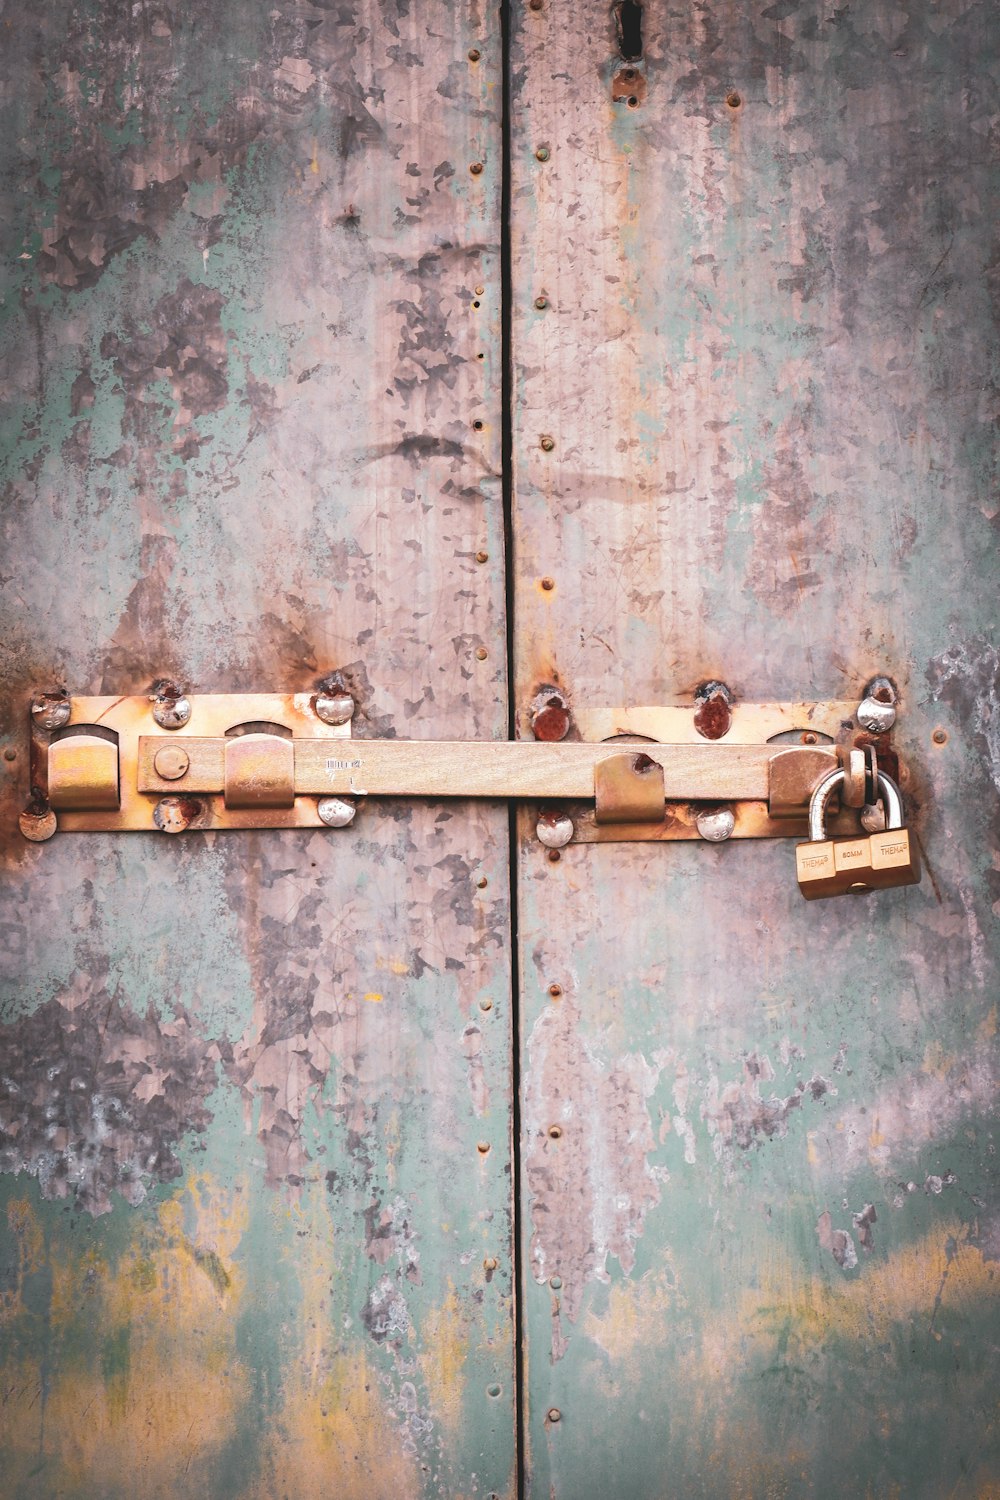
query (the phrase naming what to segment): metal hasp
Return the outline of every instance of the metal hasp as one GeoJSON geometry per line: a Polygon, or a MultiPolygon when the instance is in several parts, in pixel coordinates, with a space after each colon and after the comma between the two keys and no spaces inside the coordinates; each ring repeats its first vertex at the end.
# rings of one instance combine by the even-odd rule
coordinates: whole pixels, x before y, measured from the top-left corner
{"type": "MultiPolygon", "coordinates": [[[[112,831],[345,826],[361,797],[504,798],[563,804],[559,823],[570,831],[561,843],[803,835],[813,789],[842,766],[852,788],[858,753],[852,743],[854,706],[844,702],[730,706],[716,737],[708,737],[697,704],[582,712],[573,721],[578,738],[555,741],[430,741],[353,738],[350,696],[319,693],[182,696],[186,712],[164,718],[161,695],[101,699],[40,694],[36,702],[58,701],[59,714],[32,712],[32,803],[22,824],[26,836],[40,841],[59,829],[112,831]]],[[[843,812],[830,822],[834,832],[854,831],[843,812]]]]}

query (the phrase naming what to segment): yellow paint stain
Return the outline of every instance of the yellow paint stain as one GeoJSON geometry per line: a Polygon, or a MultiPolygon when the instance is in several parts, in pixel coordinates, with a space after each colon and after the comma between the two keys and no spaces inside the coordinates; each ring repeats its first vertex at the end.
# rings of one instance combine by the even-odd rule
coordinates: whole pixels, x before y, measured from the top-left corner
{"type": "Polygon", "coordinates": [[[935,1039],[926,1045],[921,1069],[926,1073],[942,1079],[946,1079],[955,1067],[958,1060],[953,1053],[947,1052],[939,1040],[935,1039]]]}
{"type": "Polygon", "coordinates": [[[470,1332],[466,1310],[450,1282],[448,1292],[440,1306],[428,1313],[422,1321],[421,1332],[423,1351],[418,1360],[426,1383],[429,1404],[434,1418],[449,1435],[457,1435],[462,1423],[463,1370],[469,1345],[470,1332]]]}
{"type": "Polygon", "coordinates": [[[613,1361],[624,1361],[636,1354],[642,1355],[649,1345],[650,1326],[668,1327],[667,1320],[675,1302],[676,1292],[664,1275],[653,1276],[648,1274],[635,1281],[615,1282],[610,1289],[607,1312],[601,1318],[588,1311],[583,1321],[583,1332],[609,1354],[613,1361]]]}
{"type": "Polygon", "coordinates": [[[373,992],[369,992],[364,995],[365,1001],[371,1003],[381,1003],[383,999],[383,995],[381,993],[373,992]]]}
{"type": "MultiPolygon", "coordinates": [[[[995,1038],[998,1028],[998,1007],[994,1005],[986,1017],[982,1020],[977,1029],[977,1037],[980,1042],[986,1042],[995,1038]]],[[[1000,1497],[1000,1487],[998,1487],[998,1497],[1000,1497]]]]}
{"type": "Polygon", "coordinates": [[[809,1166],[817,1166],[819,1163],[819,1153],[816,1145],[815,1132],[810,1130],[807,1134],[807,1158],[809,1166]]]}
{"type": "Polygon", "coordinates": [[[22,1312],[22,1297],[25,1278],[40,1268],[44,1255],[44,1237],[35,1212],[27,1200],[12,1200],[7,1207],[7,1227],[10,1238],[16,1248],[12,1257],[13,1285],[0,1293],[0,1323],[22,1312]]]}
{"type": "Polygon", "coordinates": [[[310,169],[313,174],[318,175],[319,171],[318,150],[318,141],[314,139],[312,150],[312,154],[310,162],[310,169]]]}
{"type": "Polygon", "coordinates": [[[377,967],[387,971],[398,977],[402,977],[410,974],[410,963],[398,956],[377,959],[377,967]]]}
{"type": "Polygon", "coordinates": [[[401,1429],[403,1416],[383,1404],[378,1378],[360,1351],[348,1357],[337,1357],[324,1370],[286,1376],[285,1403],[273,1421],[262,1466],[264,1472],[258,1489],[248,1492],[257,1500],[269,1500],[286,1495],[299,1500],[327,1500],[334,1493],[338,1500],[368,1500],[377,1495],[417,1495],[422,1489],[419,1463],[403,1451],[401,1429]]]}

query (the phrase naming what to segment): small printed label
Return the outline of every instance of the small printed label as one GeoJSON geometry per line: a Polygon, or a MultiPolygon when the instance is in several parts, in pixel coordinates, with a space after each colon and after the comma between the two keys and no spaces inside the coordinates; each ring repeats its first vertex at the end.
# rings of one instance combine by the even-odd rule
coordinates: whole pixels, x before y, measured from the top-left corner
{"type": "Polygon", "coordinates": [[[325,762],[327,774],[333,777],[339,772],[344,771],[351,771],[360,769],[363,761],[359,758],[350,760],[329,758],[325,762]]]}
{"type": "Polygon", "coordinates": [[[908,842],[902,842],[891,844],[884,844],[880,845],[880,853],[884,856],[893,856],[908,853],[908,842]]]}
{"type": "Polygon", "coordinates": [[[800,861],[801,865],[807,869],[811,869],[820,868],[829,864],[829,855],[824,854],[817,856],[801,856],[800,861]]]}

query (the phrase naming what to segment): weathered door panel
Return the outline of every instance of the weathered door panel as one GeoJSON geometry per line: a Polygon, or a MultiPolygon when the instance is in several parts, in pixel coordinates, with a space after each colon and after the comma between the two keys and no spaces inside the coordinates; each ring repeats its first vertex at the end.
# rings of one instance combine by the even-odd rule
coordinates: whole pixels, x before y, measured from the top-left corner
{"type": "Polygon", "coordinates": [[[354,733],[488,737],[506,732],[499,426],[499,44],[480,5],[280,3],[276,5],[37,7],[5,22],[5,298],[4,677],[5,977],[2,1019],[4,1492],[18,1496],[506,1495],[514,1474],[509,1128],[511,1088],[506,815],[502,809],[384,805],[342,832],[106,837],[61,834],[45,847],[24,844],[15,821],[28,796],[24,727],[32,688],[134,694],[165,673],[194,691],[302,690],[343,665],[359,703],[354,733]]]}
{"type": "Polygon", "coordinates": [[[643,58],[621,55],[610,9],[550,0],[515,12],[512,69],[516,697],[523,726],[538,687],[555,683],[573,708],[658,703],[721,678],[740,701],[852,697],[876,671],[896,680],[908,810],[927,859],[919,888],[807,906],[798,894],[789,844],[572,846],[554,862],[524,828],[520,865],[526,1466],[529,1495],[567,1497],[987,1496],[1000,1482],[995,1423],[997,1205],[993,1129],[996,1069],[997,653],[995,622],[993,424],[996,12],[989,4],[829,7],[810,3],[642,6],[643,58]]]}

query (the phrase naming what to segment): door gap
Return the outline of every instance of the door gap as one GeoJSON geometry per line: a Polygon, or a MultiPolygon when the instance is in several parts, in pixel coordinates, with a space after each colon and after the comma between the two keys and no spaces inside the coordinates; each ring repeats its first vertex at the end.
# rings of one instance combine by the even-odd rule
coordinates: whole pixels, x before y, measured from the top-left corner
{"type": "MultiPolygon", "coordinates": [[[[501,444],[506,622],[508,739],[516,738],[517,720],[515,634],[515,554],[513,456],[513,283],[511,230],[512,118],[511,82],[512,0],[500,0],[501,66],[501,193],[500,218],[501,444]]],[[[526,1483],[524,1357],[524,1292],[521,1202],[522,1174],[520,1091],[521,1074],[520,1047],[521,1010],[518,915],[518,819],[515,805],[511,802],[508,813],[509,917],[511,949],[510,978],[511,1031],[511,1209],[514,1364],[515,1468],[517,1500],[524,1500],[526,1483]]]]}

